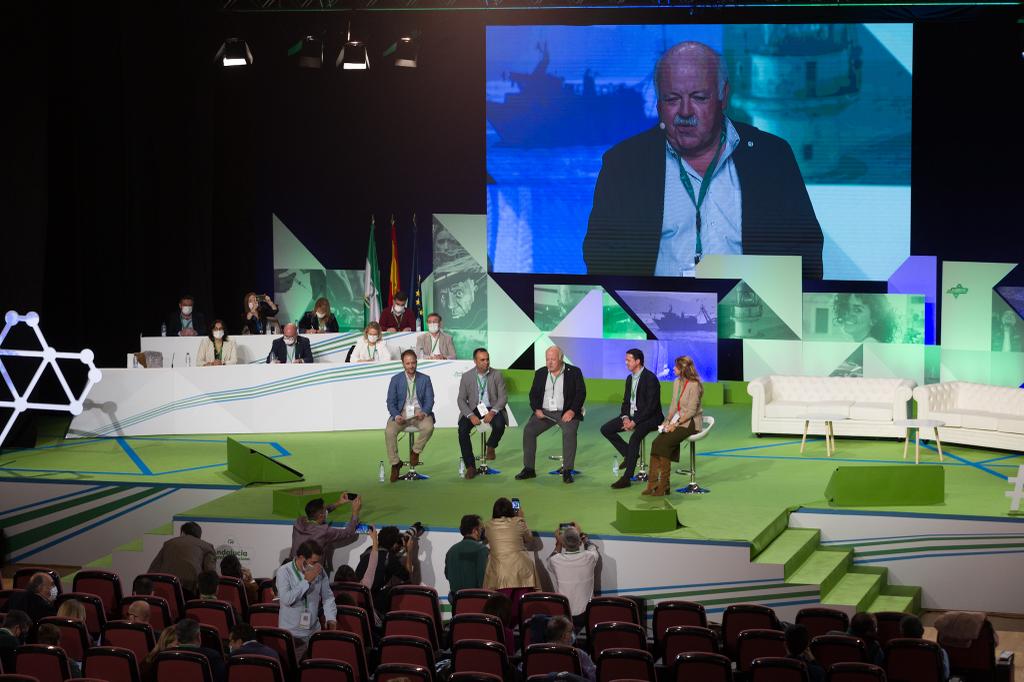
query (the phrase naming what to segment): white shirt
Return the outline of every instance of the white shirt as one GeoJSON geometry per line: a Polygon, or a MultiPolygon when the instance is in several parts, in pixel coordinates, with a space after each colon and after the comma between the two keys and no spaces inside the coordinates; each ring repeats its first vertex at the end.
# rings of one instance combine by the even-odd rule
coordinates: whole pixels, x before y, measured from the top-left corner
{"type": "Polygon", "coordinates": [[[638,384],[644,369],[642,365],[636,372],[631,373],[632,379],[630,394],[630,409],[629,411],[631,417],[636,413],[636,400],[638,389],[638,384]]]}
{"type": "Polygon", "coordinates": [[[356,342],[351,358],[351,362],[366,361],[376,361],[381,362],[394,360],[386,343],[383,339],[378,339],[375,345],[371,347],[367,342],[365,337],[360,337],[356,342]]]}
{"type": "Polygon", "coordinates": [[[564,409],[564,381],[565,370],[564,366],[552,383],[552,375],[548,371],[545,380],[545,388],[542,409],[550,411],[560,411],[564,409]]]}
{"type": "Polygon", "coordinates": [[[565,551],[548,556],[544,561],[553,582],[554,591],[565,595],[568,599],[572,615],[576,616],[585,613],[587,605],[593,595],[596,567],[599,557],[598,549],[591,543],[584,548],[574,552],[565,551]]]}
{"type": "MultiPolygon", "coordinates": [[[[701,237],[703,254],[742,254],[742,217],[741,188],[732,155],[741,139],[730,120],[726,119],[726,143],[701,208],[702,224],[701,237]]],[[[696,209],[680,178],[679,165],[681,160],[666,140],[665,164],[664,213],[659,251],[655,272],[655,276],[694,276],[695,272],[696,220],[696,209]]],[[[695,197],[699,197],[702,178],[684,159],[682,164],[690,180],[695,197]]]]}

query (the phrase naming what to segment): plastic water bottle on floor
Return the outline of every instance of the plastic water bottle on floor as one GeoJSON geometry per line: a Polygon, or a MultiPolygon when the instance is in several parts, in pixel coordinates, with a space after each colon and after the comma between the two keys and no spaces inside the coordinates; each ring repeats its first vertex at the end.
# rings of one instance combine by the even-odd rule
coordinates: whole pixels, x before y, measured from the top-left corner
{"type": "Polygon", "coordinates": [[[160,336],[162,337],[166,337],[167,333],[167,327],[166,323],[162,323],[161,325],[160,336]]]}
{"type": "Polygon", "coordinates": [[[383,483],[385,480],[385,469],[383,460],[380,460],[379,465],[379,482],[383,483]]]}
{"type": "Polygon", "coordinates": [[[618,468],[618,459],[614,454],[612,457],[612,473],[614,477],[619,477],[618,468]]]}
{"type": "Polygon", "coordinates": [[[459,478],[465,478],[466,467],[464,460],[460,458],[459,461],[459,478]]]}

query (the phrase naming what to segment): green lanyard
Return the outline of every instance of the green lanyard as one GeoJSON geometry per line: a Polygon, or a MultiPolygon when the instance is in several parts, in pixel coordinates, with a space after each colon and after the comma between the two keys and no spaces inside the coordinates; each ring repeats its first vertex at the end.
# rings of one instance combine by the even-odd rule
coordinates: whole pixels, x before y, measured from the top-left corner
{"type": "Polygon", "coordinates": [[[439,344],[440,335],[439,333],[437,338],[431,337],[431,349],[430,354],[431,356],[435,355],[439,344]]]}
{"type": "Polygon", "coordinates": [[[698,264],[701,259],[703,249],[701,235],[702,222],[701,215],[701,207],[711,183],[717,165],[726,140],[726,127],[723,121],[719,144],[715,156],[705,172],[699,193],[696,197],[690,180],[684,167],[681,156],[676,154],[679,169],[680,179],[689,197],[695,206],[696,217],[695,226],[696,237],[694,262],[698,264]]]}
{"type": "Polygon", "coordinates": [[[414,401],[415,397],[415,376],[412,381],[407,380],[407,401],[410,405],[414,401]]]}
{"type": "Polygon", "coordinates": [[[553,375],[549,373],[549,378],[551,381],[552,398],[554,398],[554,394],[557,382],[561,378],[564,373],[564,369],[563,371],[557,375],[553,375]]]}
{"type": "Polygon", "coordinates": [[[371,358],[371,360],[376,360],[378,356],[378,353],[376,344],[372,344],[372,349],[371,351],[368,347],[368,351],[372,353],[371,358]]]}
{"type": "Polygon", "coordinates": [[[478,373],[477,380],[479,392],[479,398],[480,402],[483,402],[485,396],[486,388],[486,375],[482,378],[478,373]]]}
{"type": "Polygon", "coordinates": [[[216,360],[222,360],[223,345],[222,343],[221,348],[218,348],[216,342],[214,342],[214,352],[216,360]]]}
{"type": "MultiPolygon", "coordinates": [[[[290,563],[296,576],[300,581],[304,580],[303,576],[298,570],[295,564],[294,560],[290,563]]],[[[308,611],[308,592],[303,595],[304,605],[304,610],[308,611]]]]}
{"type": "Polygon", "coordinates": [[[634,407],[636,404],[636,399],[639,381],[639,376],[635,375],[632,377],[631,396],[631,402],[634,407]]]}

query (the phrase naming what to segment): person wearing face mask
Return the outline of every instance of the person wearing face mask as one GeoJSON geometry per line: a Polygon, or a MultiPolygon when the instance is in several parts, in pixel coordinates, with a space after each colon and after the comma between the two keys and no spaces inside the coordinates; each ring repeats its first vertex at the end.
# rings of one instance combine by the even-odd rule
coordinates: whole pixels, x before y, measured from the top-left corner
{"type": "Polygon", "coordinates": [[[382,329],[388,332],[394,332],[399,331],[408,332],[414,330],[416,323],[415,313],[407,307],[408,295],[402,291],[398,291],[395,295],[392,307],[386,311],[382,311],[379,322],[382,329]]]}
{"type": "Polygon", "coordinates": [[[33,622],[37,622],[42,618],[56,615],[55,601],[58,595],[58,590],[53,580],[49,574],[44,572],[39,572],[32,575],[26,587],[24,592],[17,592],[8,600],[7,609],[23,611],[33,622]]]}
{"type": "Polygon", "coordinates": [[[201,340],[195,365],[199,367],[210,366],[232,365],[237,364],[237,351],[235,342],[229,339],[223,321],[218,319],[212,323],[209,335],[201,340]]]}
{"type": "Polygon", "coordinates": [[[166,321],[167,334],[171,336],[202,336],[208,334],[208,327],[204,315],[194,310],[194,297],[187,294],[179,298],[179,310],[169,315],[166,321]]]}
{"type": "Polygon", "coordinates": [[[440,360],[444,359],[453,360],[456,356],[452,336],[441,330],[442,319],[440,314],[433,312],[427,316],[427,332],[418,336],[416,343],[416,353],[419,358],[426,359],[440,360]]]}
{"type": "Polygon", "coordinates": [[[284,328],[282,337],[274,340],[267,360],[267,364],[298,364],[305,363],[309,364],[314,363],[309,340],[298,335],[298,330],[295,324],[288,323],[284,328]]]}
{"type": "Polygon", "coordinates": [[[381,324],[371,321],[366,327],[362,337],[356,341],[351,355],[350,362],[386,362],[394,359],[386,343],[382,338],[381,324]]]}
{"type": "Polygon", "coordinates": [[[15,668],[15,650],[25,642],[32,625],[32,620],[24,611],[11,609],[6,615],[0,628],[0,669],[14,672],[15,668]]]}
{"type": "Polygon", "coordinates": [[[276,585],[279,598],[279,628],[289,631],[294,639],[297,659],[301,659],[308,645],[309,638],[321,628],[318,616],[322,605],[327,630],[334,630],[337,626],[337,608],[329,580],[320,563],[323,552],[319,544],[309,539],[299,546],[292,561],[287,562],[278,569],[276,575],[276,585]]]}
{"type": "Polygon", "coordinates": [[[338,333],[339,329],[338,323],[335,317],[332,313],[330,304],[327,298],[321,297],[315,303],[313,310],[306,312],[299,323],[299,328],[308,334],[323,333],[338,333]]]}
{"type": "Polygon", "coordinates": [[[278,307],[273,301],[270,296],[265,294],[261,297],[254,292],[248,292],[244,299],[243,325],[242,334],[267,334],[267,318],[274,316],[278,313],[278,307]]]}

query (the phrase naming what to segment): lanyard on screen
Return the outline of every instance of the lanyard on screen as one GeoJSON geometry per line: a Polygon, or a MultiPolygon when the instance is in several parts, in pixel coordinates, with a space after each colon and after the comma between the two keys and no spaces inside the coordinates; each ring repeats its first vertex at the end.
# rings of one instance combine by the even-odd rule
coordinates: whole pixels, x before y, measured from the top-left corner
{"type": "Polygon", "coordinates": [[[694,262],[698,264],[701,259],[703,249],[701,235],[702,222],[701,215],[701,207],[710,186],[717,165],[726,141],[726,127],[723,121],[719,144],[715,156],[705,172],[699,194],[695,195],[692,184],[684,167],[681,156],[675,154],[679,167],[680,179],[689,197],[694,204],[696,214],[695,229],[696,237],[694,262]]]}

